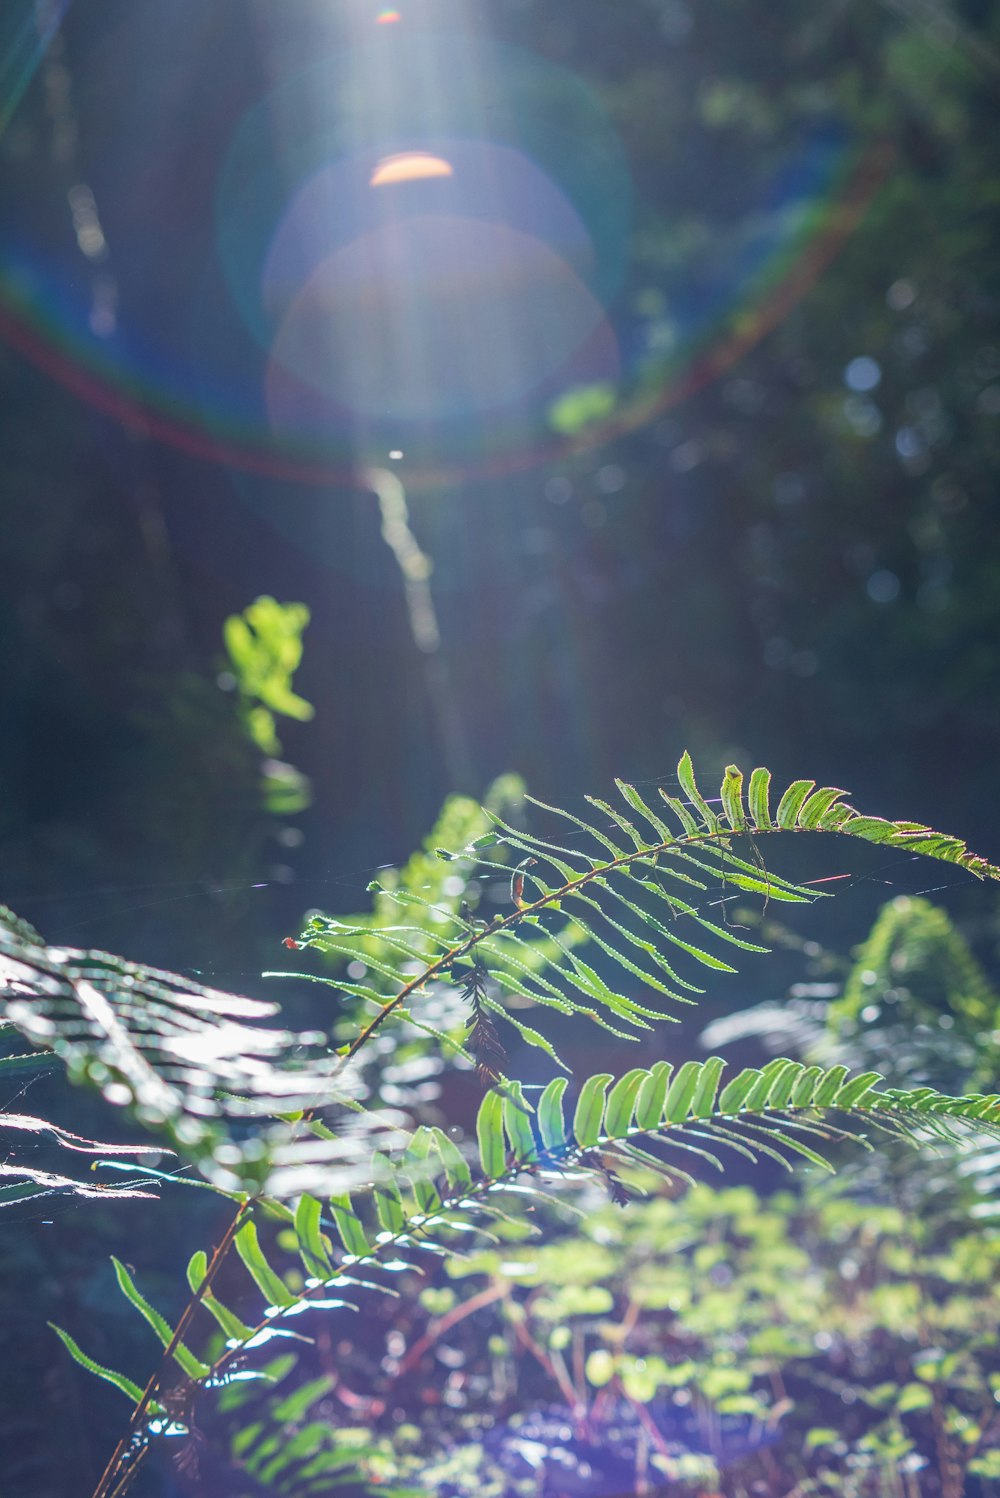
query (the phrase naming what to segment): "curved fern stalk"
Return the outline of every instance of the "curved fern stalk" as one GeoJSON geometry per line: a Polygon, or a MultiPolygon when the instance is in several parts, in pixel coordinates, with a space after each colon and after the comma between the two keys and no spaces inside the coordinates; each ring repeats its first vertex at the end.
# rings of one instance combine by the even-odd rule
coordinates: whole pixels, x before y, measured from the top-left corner
{"type": "MultiPolygon", "coordinates": [[[[696,980],[707,972],[733,973],[736,953],[766,951],[706,912],[731,890],[796,904],[824,897],[764,868],[757,844],[767,835],[782,832],[833,833],[956,864],[979,878],[1000,879],[1000,869],[970,852],[964,842],[919,824],[864,816],[845,801],[845,791],[797,779],[772,803],[770,772],[757,767],[746,784],[738,766],[727,767],[714,810],[699,789],[687,752],[677,765],[680,798],[661,788],[655,806],[628,782],[616,781],[622,806],[588,797],[599,817],[590,819],[526,798],[571,829],[562,843],[523,830],[488,811],[494,831],[458,852],[437,851],[491,880],[511,875],[511,865],[485,855],[493,848],[516,861],[511,882],[511,910],[489,922],[464,920],[450,910],[437,913],[445,930],[393,924],[353,927],[324,916],[312,919],[298,943],[367,966],[364,984],[322,979],[374,1011],[345,1049],[347,1058],[356,1055],[391,1015],[409,1016],[414,1002],[433,982],[467,982],[472,969],[484,975],[479,985],[491,1009],[516,1029],[524,1041],[554,1055],[550,1042],[520,1017],[525,1004],[583,1017],[632,1040],[658,1021],[677,1018],[667,1006],[690,1003],[703,991],[696,980]],[[597,963],[585,960],[579,949],[586,940],[603,955],[597,963]],[[741,838],[750,841],[750,860],[733,851],[741,838]],[[372,937],[384,938],[383,956],[371,957],[372,937]],[[611,987],[609,968],[626,980],[611,987]]],[[[379,895],[410,910],[421,905],[419,895],[372,885],[379,895]]]]}

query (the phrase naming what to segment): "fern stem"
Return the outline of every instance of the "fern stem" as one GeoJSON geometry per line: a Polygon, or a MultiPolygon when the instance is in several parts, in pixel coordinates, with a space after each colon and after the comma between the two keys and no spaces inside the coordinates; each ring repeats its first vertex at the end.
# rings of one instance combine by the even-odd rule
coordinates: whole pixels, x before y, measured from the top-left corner
{"type": "Polygon", "coordinates": [[[121,1466],[135,1433],[139,1430],[172,1358],[196,1312],[222,1266],[251,1203],[249,1199],[239,1204],[237,1212],[214,1250],[202,1282],[187,1302],[159,1364],[149,1379],[128,1424],[94,1491],[93,1498],[117,1498],[127,1490],[138,1467],[138,1461],[121,1473],[121,1466]]]}
{"type": "MultiPolygon", "coordinates": [[[[487,1177],[458,1193],[443,1197],[437,1216],[443,1211],[488,1194],[530,1167],[522,1161],[514,1161],[499,1177],[487,1177]]],[[[387,1251],[398,1247],[404,1238],[417,1239],[429,1229],[408,1221],[399,1232],[383,1239],[374,1251],[353,1263],[350,1268],[355,1269],[378,1263],[380,1256],[387,1251]]],[[[206,1378],[216,1378],[230,1361],[243,1354],[247,1345],[256,1336],[274,1323],[275,1317],[266,1316],[254,1327],[246,1341],[226,1350],[211,1367],[206,1378]]],[[[315,1298],[322,1298],[322,1292],[330,1288],[329,1282],[322,1282],[301,1292],[285,1309],[290,1310],[315,1298]]],[[[92,1498],[105,1498],[105,1494],[95,1493],[92,1498]]]]}
{"type": "Polygon", "coordinates": [[[497,1300],[507,1297],[512,1289],[509,1282],[492,1283],[466,1301],[458,1303],[434,1322],[417,1341],[410,1346],[392,1377],[393,1383],[412,1370],[436,1342],[456,1325],[471,1315],[497,1300]]]}
{"type": "Polygon", "coordinates": [[[560,1367],[555,1361],[539,1344],[522,1321],[516,1320],[512,1323],[515,1336],[521,1344],[533,1357],[549,1378],[556,1384],[566,1403],[577,1429],[578,1437],[583,1435],[583,1427],[586,1417],[586,1408],[564,1369],[560,1367]]]}
{"type": "MultiPolygon", "coordinates": [[[[569,897],[587,884],[620,868],[626,868],[640,860],[648,860],[671,849],[696,843],[723,840],[735,836],[731,828],[718,831],[670,838],[657,844],[630,851],[613,860],[598,865],[558,888],[547,892],[531,903],[523,905],[502,919],[495,920],[483,929],[472,932],[464,941],[449,949],[412,979],[378,1011],[344,1052],[343,1065],[347,1064],[404,1000],[433,978],[448,970],[454,962],[474,951],[485,938],[510,929],[525,919],[569,897]]],[[[746,828],[745,835],[772,829],[746,828]]]]}

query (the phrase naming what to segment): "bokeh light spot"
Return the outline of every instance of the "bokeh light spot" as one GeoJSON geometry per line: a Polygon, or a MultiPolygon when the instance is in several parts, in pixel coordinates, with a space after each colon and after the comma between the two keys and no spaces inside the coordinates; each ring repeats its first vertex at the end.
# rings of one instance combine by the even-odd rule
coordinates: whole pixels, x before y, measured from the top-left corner
{"type": "Polygon", "coordinates": [[[866,590],[869,597],[873,602],[880,604],[887,604],[895,601],[899,596],[901,589],[900,579],[895,573],[887,569],[879,569],[871,575],[868,580],[866,590]]]}
{"type": "Polygon", "coordinates": [[[863,393],[877,388],[881,381],[881,369],[876,360],[868,356],[860,356],[850,361],[846,368],[844,375],[845,384],[853,391],[863,393]]]}

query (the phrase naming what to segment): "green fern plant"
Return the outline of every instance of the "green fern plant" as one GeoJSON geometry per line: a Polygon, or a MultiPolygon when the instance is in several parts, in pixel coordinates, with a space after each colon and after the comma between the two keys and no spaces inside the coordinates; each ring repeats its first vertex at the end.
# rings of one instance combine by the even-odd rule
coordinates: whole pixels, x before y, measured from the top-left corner
{"type": "MultiPolygon", "coordinates": [[[[315,917],[290,945],[316,953],[339,970],[304,975],[333,988],[346,1014],[326,1055],[316,1035],[294,1037],[259,1026],[267,1008],[97,954],[54,952],[12,919],[0,923],[0,979],[8,1020],[34,1045],[43,1045],[197,1166],[207,1185],[235,1199],[234,1218],[211,1254],[196,1253],[188,1266],[189,1301],[173,1327],[150,1305],[123,1264],[114,1265],[119,1287],[163,1345],[162,1358],[144,1386],[96,1363],[63,1331],[69,1354],[128,1395],[134,1411],[94,1495],[113,1498],[127,1491],[156,1431],[191,1427],[197,1397],[258,1373],[253,1358],[300,1310],[341,1307],[432,1255],[452,1255],[496,1221],[524,1223],[524,1202],[589,1177],[623,1203],[657,1175],[686,1183],[695,1167],[722,1169],[725,1155],[825,1166],[845,1138],[876,1148],[879,1137],[899,1135],[928,1150],[1000,1133],[1000,1094],[949,1096],[929,1087],[885,1088],[878,1072],[806,1065],[783,1057],[725,1078],[722,1058],[585,1078],[566,1112],[567,1076],[551,1079],[532,1105],[518,1080],[505,1077],[505,1028],[565,1069],[550,1038],[522,1017],[527,1006],[590,1023],[631,1039],[695,1001],[706,973],[733,972],[736,954],[765,951],[705,908],[731,890],[793,904],[820,897],[766,868],[759,846],[777,832],[828,832],[948,861],[981,878],[1000,879],[1000,870],[926,825],[862,816],[836,790],[798,779],[772,804],[768,771],[727,768],[716,803],[702,796],[687,753],[678,765],[679,796],[661,790],[654,804],[620,780],[618,804],[592,798],[591,818],[530,802],[567,833],[545,837],[488,808],[489,830],[439,856],[463,874],[429,898],[405,878],[376,885],[377,921],[315,917]],[[489,1087],[478,1111],[476,1157],[467,1156],[445,1132],[366,1102],[366,1070],[390,1022],[404,1023],[476,1069],[489,1087]],[[260,1299],[249,1318],[217,1296],[218,1275],[236,1255],[260,1299]],[[460,895],[471,877],[509,888],[509,908],[484,919],[460,895]],[[276,1226],[294,1244],[294,1261],[276,1257],[267,1233],[276,1226]],[[429,1024],[422,1011],[449,994],[444,1023],[429,1024]],[[292,1039],[307,1059],[285,1060],[292,1039]]],[[[319,1492],[343,1466],[343,1453],[310,1433],[293,1463],[299,1492],[319,1492]]]]}

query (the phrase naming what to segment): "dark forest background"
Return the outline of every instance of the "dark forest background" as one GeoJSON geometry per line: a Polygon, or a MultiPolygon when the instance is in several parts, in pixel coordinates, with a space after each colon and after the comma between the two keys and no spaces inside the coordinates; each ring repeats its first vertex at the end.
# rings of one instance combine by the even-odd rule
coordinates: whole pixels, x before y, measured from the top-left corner
{"type": "MultiPolygon", "coordinates": [[[[668,782],[683,747],[714,769],[733,759],[848,787],[860,808],[941,826],[997,860],[996,764],[1000,732],[1000,10],[988,0],[794,3],[790,0],[555,0],[405,7],[399,26],[498,40],[584,82],[615,151],[593,172],[627,170],[629,202],[618,269],[601,293],[619,344],[621,378],[567,403],[525,400],[499,438],[488,410],[467,424],[404,421],[399,442],[412,532],[428,558],[442,645],[432,659],[414,642],[399,572],[363,471],[387,442],[366,420],[306,447],[307,483],[262,424],[224,419],[227,371],[241,390],[261,378],[262,351],[223,316],[228,293],[217,263],[217,191],[237,124],[267,91],[313,61],[321,28],[355,25],[318,4],[277,7],[240,0],[113,0],[52,7],[7,2],[0,23],[5,88],[0,141],[0,506],[0,896],[54,943],[110,949],[255,994],[307,909],[359,910],[374,865],[407,857],[452,791],[480,795],[499,773],[516,771],[539,797],[569,804],[621,777],[668,782]],[[296,688],[317,709],[311,723],[281,723],[282,757],[309,779],[310,803],[290,816],[267,807],[260,751],[244,729],[223,650],[223,622],[265,593],[312,611],[296,688]],[[172,416],[166,368],[189,370],[193,414],[172,416]]],[[[39,1494],[74,1495],[109,1443],[118,1408],[89,1391],[39,1325],[100,1309],[109,1246],[163,1275],[213,1228],[211,1206],[165,1229],[131,1204],[98,1210],[67,1202],[4,1220],[0,1285],[6,1389],[0,1431],[9,1464],[0,1492],[17,1498],[22,1457],[39,1494]],[[74,1227],[50,1244],[54,1216],[74,1227]]],[[[881,899],[930,886],[963,923],[988,971],[998,966],[995,901],[979,889],[875,853],[841,899],[799,921],[798,930],[845,952],[862,938],[881,899]]],[[[753,969],[713,1001],[720,1011],[778,995],[787,973],[753,969]]],[[[600,181],[592,193],[594,223],[611,223],[622,183],[600,181]]],[[[523,93],[544,136],[545,71],[523,93]]],[[[856,868],[825,848],[823,874],[856,868]]]]}

